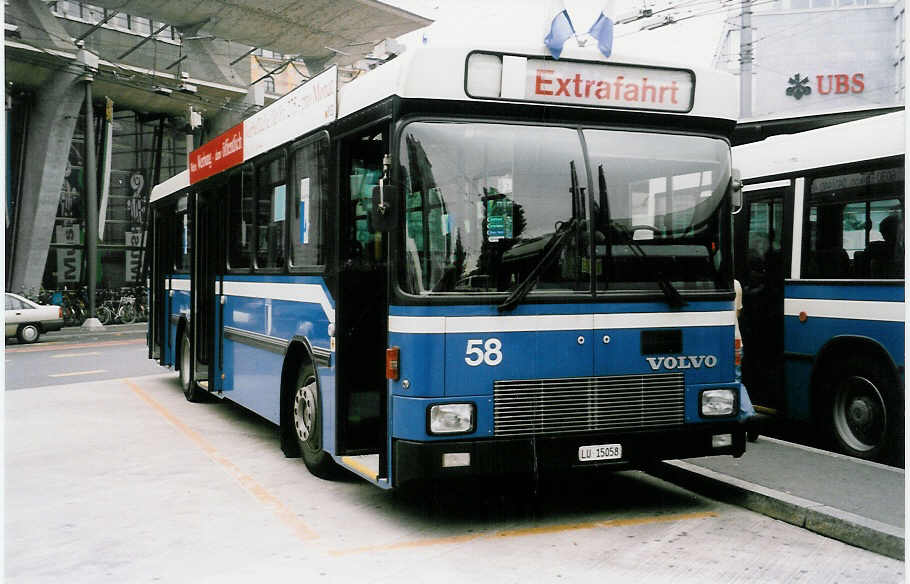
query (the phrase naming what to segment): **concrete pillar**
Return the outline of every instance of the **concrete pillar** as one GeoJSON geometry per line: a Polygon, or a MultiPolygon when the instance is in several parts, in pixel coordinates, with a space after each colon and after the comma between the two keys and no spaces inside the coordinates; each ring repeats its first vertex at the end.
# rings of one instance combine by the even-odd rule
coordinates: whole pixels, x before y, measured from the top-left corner
{"type": "Polygon", "coordinates": [[[17,242],[10,281],[10,291],[36,288],[41,285],[54,228],[59,200],[74,130],[84,98],[84,88],[78,81],[83,72],[82,66],[74,65],[57,72],[51,81],[35,94],[36,101],[26,134],[26,148],[23,168],[22,197],[17,225],[17,242]]]}

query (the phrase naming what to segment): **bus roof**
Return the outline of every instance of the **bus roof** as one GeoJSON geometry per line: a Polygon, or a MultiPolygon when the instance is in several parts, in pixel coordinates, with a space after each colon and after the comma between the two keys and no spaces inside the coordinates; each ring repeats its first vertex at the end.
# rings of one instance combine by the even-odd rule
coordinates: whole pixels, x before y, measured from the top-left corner
{"type": "MultiPolygon", "coordinates": [[[[635,70],[618,70],[630,82],[632,73],[650,75],[652,84],[665,70],[689,70],[695,75],[695,93],[691,108],[673,111],[658,104],[643,104],[639,107],[613,102],[604,102],[604,106],[614,109],[637,109],[664,111],[677,114],[736,120],[738,113],[737,87],[731,75],[714,69],[698,68],[677,61],[646,59],[627,54],[615,53],[606,59],[593,45],[564,51],[559,61],[553,60],[542,46],[534,45],[499,44],[491,42],[471,46],[438,44],[426,46],[409,47],[403,54],[345,85],[339,91],[339,117],[345,116],[391,95],[407,98],[422,98],[452,100],[522,102],[542,100],[512,92],[506,97],[509,82],[517,82],[519,91],[534,85],[534,65],[546,61],[547,70],[557,70],[542,82],[552,81],[543,88],[558,94],[560,87],[553,77],[560,76],[559,67],[581,62],[588,64],[594,68],[576,70],[569,68],[565,73],[573,78],[568,90],[572,97],[585,92],[584,78],[580,87],[575,85],[574,76],[589,73],[596,80],[605,78],[615,80],[616,71],[609,71],[608,66],[628,65],[635,70]],[[503,95],[481,95],[477,86],[483,84],[471,78],[482,74],[469,59],[474,53],[527,57],[529,63],[517,71],[525,76],[509,78],[509,66],[503,62],[500,76],[491,78],[503,95]]],[[[555,95],[544,100],[549,103],[582,107],[597,107],[596,100],[566,99],[558,100],[555,95]]],[[[623,91],[633,86],[627,84],[618,88],[623,91]]]]}
{"type": "Polygon", "coordinates": [[[154,201],[181,190],[189,186],[190,183],[188,170],[184,170],[152,188],[150,195],[150,201],[154,201]]]}
{"type": "Polygon", "coordinates": [[[588,109],[592,114],[609,109],[736,120],[737,114],[736,84],[732,75],[712,69],[687,67],[676,62],[637,58],[631,55],[614,54],[606,59],[593,45],[565,50],[559,61],[551,59],[542,45],[506,45],[491,42],[478,46],[434,44],[408,47],[402,54],[342,85],[336,66],[325,70],[288,94],[190,153],[188,170],[153,188],[150,200],[158,200],[203,179],[393,95],[404,98],[521,103],[540,103],[588,109]]]}
{"type": "Polygon", "coordinates": [[[904,130],[904,111],[899,111],[794,134],[773,136],[761,141],[733,147],[733,165],[741,171],[744,180],[780,175],[852,162],[857,162],[905,154],[904,130]]]}

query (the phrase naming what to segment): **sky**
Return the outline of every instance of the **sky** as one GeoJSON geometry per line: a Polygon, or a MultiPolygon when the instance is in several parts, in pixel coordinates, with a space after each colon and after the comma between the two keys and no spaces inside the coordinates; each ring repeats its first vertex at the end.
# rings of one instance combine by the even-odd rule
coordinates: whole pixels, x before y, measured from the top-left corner
{"type": "MultiPolygon", "coordinates": [[[[434,20],[434,24],[416,34],[408,35],[407,40],[414,41],[426,37],[429,42],[453,39],[463,41],[470,35],[480,37],[495,37],[508,41],[542,42],[553,16],[565,6],[577,29],[586,29],[596,18],[600,10],[610,4],[614,4],[613,12],[618,18],[635,13],[645,3],[640,0],[515,0],[385,0],[386,2],[434,20]]],[[[638,32],[641,23],[619,25],[614,34],[614,53],[687,62],[694,66],[711,66],[723,29],[724,13],[717,14],[695,18],[649,31],[638,32]]],[[[669,3],[664,0],[649,0],[648,4],[658,9],[669,3]]],[[[698,3],[703,6],[707,3],[702,0],[698,3]]]]}

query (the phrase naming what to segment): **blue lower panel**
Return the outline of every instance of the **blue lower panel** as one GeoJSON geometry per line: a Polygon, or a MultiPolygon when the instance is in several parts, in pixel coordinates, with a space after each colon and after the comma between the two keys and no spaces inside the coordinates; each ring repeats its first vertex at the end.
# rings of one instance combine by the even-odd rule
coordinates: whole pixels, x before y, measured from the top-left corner
{"type": "Polygon", "coordinates": [[[841,335],[849,335],[869,338],[878,342],[886,349],[898,365],[903,364],[904,348],[904,322],[897,322],[817,317],[809,317],[805,323],[800,323],[797,316],[786,316],[785,321],[785,351],[814,355],[833,337],[841,335]]]}
{"type": "Polygon", "coordinates": [[[225,387],[226,397],[276,424],[280,423],[280,413],[279,409],[281,372],[284,356],[279,354],[241,343],[225,340],[224,344],[225,356],[225,387]]]}

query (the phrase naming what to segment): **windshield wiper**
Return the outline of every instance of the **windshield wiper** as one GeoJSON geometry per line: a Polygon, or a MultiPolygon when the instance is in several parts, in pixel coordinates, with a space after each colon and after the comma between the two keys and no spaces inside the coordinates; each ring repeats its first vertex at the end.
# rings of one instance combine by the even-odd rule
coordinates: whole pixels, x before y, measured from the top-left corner
{"type": "MultiPolygon", "coordinates": [[[[598,227],[605,227],[604,233],[608,258],[612,255],[610,235],[614,227],[623,234],[623,242],[633,253],[636,257],[643,258],[648,257],[639,244],[633,239],[633,235],[626,226],[611,219],[610,214],[606,179],[603,165],[598,166],[598,177],[600,212],[598,227]]],[[[656,274],[658,284],[666,299],[669,306],[676,308],[687,305],[687,303],[678,290],[659,269],[656,274]]]]}
{"type": "Polygon", "coordinates": [[[581,223],[575,218],[559,224],[546,249],[541,259],[531,272],[526,277],[498,307],[499,312],[512,310],[519,304],[535,286],[541,274],[550,267],[561,250],[575,233],[581,223]]]}
{"type": "MultiPolygon", "coordinates": [[[[657,270],[656,273],[657,282],[667,301],[668,305],[674,308],[678,308],[687,305],[687,303],[678,290],[664,274],[662,270],[657,270]]],[[[610,225],[623,233],[623,243],[632,251],[635,256],[643,259],[648,257],[646,253],[637,242],[634,241],[633,234],[625,225],[612,221],[610,225]]]]}
{"type": "Polygon", "coordinates": [[[511,310],[521,303],[524,299],[536,285],[542,273],[546,271],[552,264],[571,237],[577,235],[580,226],[585,223],[578,218],[579,212],[583,208],[580,200],[582,191],[578,184],[577,174],[574,161],[570,161],[572,204],[573,217],[568,221],[557,223],[556,230],[546,247],[542,257],[537,264],[525,278],[498,307],[499,312],[503,312],[511,310]]]}

